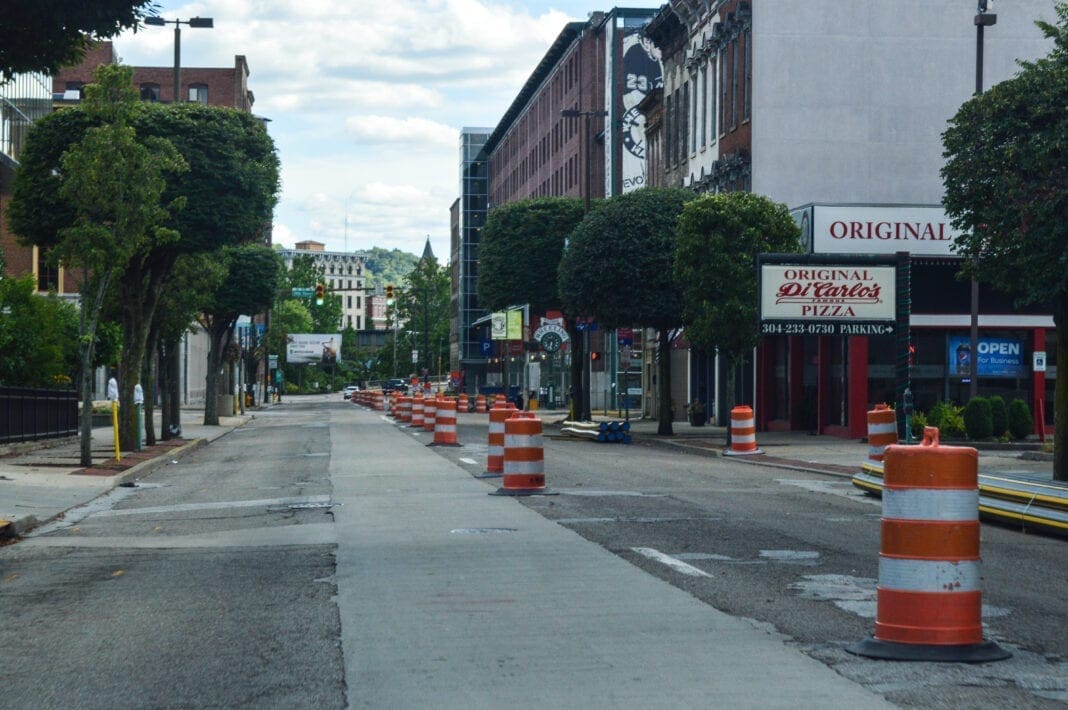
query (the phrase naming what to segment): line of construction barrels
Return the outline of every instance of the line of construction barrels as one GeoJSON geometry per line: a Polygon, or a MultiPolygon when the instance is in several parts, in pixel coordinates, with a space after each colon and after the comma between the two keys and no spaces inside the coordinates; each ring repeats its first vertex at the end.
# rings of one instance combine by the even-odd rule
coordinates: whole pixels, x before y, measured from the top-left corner
{"type": "MultiPolygon", "coordinates": [[[[502,396],[480,395],[473,400],[475,413],[487,414],[489,419],[488,445],[485,471],[478,478],[502,478],[502,486],[490,495],[522,496],[555,494],[545,486],[544,461],[544,444],[542,420],[532,413],[520,411],[502,396]]],[[[389,394],[373,391],[353,393],[352,401],[373,410],[387,413],[399,425],[434,433],[434,440],[427,446],[459,446],[456,423],[458,410],[467,412],[472,403],[465,393],[457,397],[405,395],[394,392],[389,394]]]]}

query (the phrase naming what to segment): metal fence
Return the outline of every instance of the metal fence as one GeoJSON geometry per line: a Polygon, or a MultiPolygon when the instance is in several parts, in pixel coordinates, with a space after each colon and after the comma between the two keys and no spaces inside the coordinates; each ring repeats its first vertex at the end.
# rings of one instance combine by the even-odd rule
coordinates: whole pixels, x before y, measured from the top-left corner
{"type": "Polygon", "coordinates": [[[78,434],[78,398],[76,390],[63,390],[5,387],[0,387],[0,443],[9,443],[73,436],[78,434]]]}

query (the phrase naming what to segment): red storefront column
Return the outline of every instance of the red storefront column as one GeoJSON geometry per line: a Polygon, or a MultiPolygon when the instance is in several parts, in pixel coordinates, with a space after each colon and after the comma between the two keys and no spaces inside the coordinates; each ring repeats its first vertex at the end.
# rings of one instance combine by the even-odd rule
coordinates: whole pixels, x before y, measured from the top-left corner
{"type": "Polygon", "coordinates": [[[868,339],[864,336],[854,336],[848,338],[848,424],[849,438],[857,439],[866,437],[867,433],[868,389],[868,339]]]}
{"type": "Polygon", "coordinates": [[[817,422],[816,430],[819,435],[825,433],[825,426],[829,419],[830,397],[830,364],[829,359],[830,338],[825,336],[819,336],[817,343],[817,422]]]}
{"type": "Polygon", "coordinates": [[[790,410],[789,414],[790,430],[800,430],[804,425],[799,419],[802,409],[801,404],[804,394],[804,372],[805,364],[804,359],[805,355],[804,340],[802,336],[790,336],[789,343],[789,378],[788,382],[790,410]]]}
{"type": "MultiPolygon", "coordinates": [[[[1045,400],[1045,372],[1033,372],[1033,394],[1032,398],[1033,422],[1034,433],[1040,436],[1045,422],[1040,420],[1040,414],[1045,417],[1044,404],[1040,410],[1038,402],[1045,400]]],[[[1045,329],[1037,328],[1033,332],[1033,352],[1045,352],[1046,342],[1045,329]]]]}

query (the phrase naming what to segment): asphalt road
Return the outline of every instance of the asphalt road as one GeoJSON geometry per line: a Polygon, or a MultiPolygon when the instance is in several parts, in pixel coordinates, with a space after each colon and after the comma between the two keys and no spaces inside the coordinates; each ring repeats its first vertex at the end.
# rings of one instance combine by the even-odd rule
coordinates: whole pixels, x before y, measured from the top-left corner
{"type": "MultiPolygon", "coordinates": [[[[0,707],[341,707],[359,704],[359,685],[346,676],[342,617],[358,625],[359,612],[338,589],[338,515],[349,495],[344,470],[358,461],[332,461],[356,409],[332,396],[291,400],[130,488],[121,488],[0,553],[0,707]]],[[[1061,598],[1068,576],[1064,541],[983,525],[983,578],[985,634],[1013,653],[1011,660],[981,665],[882,662],[852,656],[843,647],[870,635],[874,624],[880,508],[843,478],[763,467],[644,442],[629,446],[547,439],[545,452],[547,483],[560,494],[515,500],[718,610],[765,624],[805,653],[901,707],[1052,708],[1068,704],[1068,614],[1061,598]]],[[[460,447],[431,449],[474,475],[485,470],[486,418],[472,415],[460,417],[460,447]]],[[[418,443],[430,442],[430,434],[404,432],[418,443]]],[[[404,447],[397,447],[398,465],[403,465],[404,447]]],[[[383,419],[372,426],[394,427],[383,419]]]]}
{"type": "MultiPolygon", "coordinates": [[[[759,466],[749,462],[686,451],[649,440],[628,446],[550,437],[545,442],[546,485],[560,495],[520,498],[526,505],[722,611],[766,623],[793,639],[805,652],[899,705],[911,707],[1065,707],[1068,700],[1068,613],[1061,597],[1068,581],[1068,542],[985,524],[982,528],[982,580],[985,636],[1013,653],[1011,660],[977,665],[873,661],[847,653],[844,647],[873,634],[876,609],[881,503],[857,490],[847,478],[759,466]],[[699,571],[673,568],[675,559],[699,571]]],[[[460,428],[459,439],[469,444],[461,450],[439,450],[478,475],[484,468],[486,426],[470,417],[460,428]]]]}

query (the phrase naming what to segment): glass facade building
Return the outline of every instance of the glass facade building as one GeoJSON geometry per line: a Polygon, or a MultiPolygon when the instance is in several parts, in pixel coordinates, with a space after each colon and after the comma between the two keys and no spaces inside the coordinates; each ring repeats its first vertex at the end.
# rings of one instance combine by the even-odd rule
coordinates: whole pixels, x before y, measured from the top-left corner
{"type": "Polygon", "coordinates": [[[489,163],[484,148],[493,128],[465,127],[461,129],[460,142],[459,256],[459,267],[456,311],[459,363],[467,389],[476,386],[476,382],[484,382],[487,357],[481,350],[481,343],[478,332],[473,326],[476,321],[486,315],[486,311],[480,307],[477,294],[479,240],[481,229],[485,222],[488,208],[488,183],[489,163]]]}

